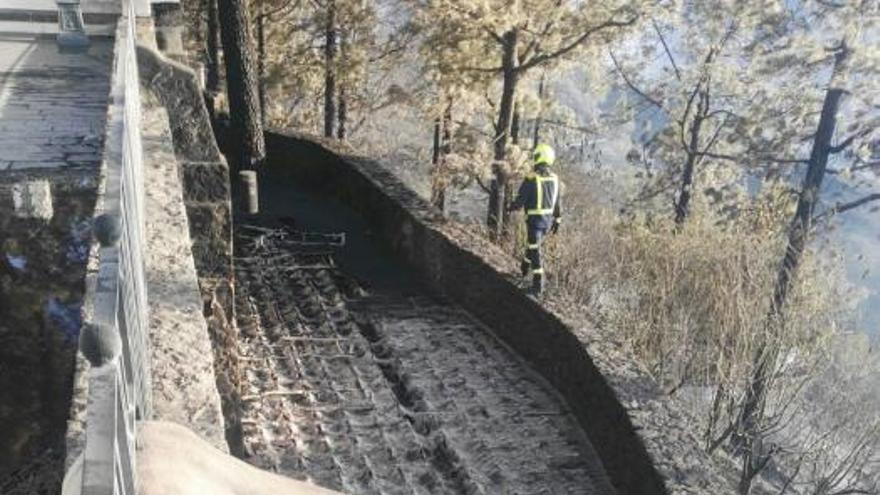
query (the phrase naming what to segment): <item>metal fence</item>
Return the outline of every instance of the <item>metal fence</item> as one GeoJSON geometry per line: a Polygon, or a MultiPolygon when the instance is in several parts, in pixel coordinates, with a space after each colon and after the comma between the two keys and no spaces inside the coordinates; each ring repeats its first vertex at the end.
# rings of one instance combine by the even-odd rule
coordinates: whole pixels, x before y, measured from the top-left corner
{"type": "Polygon", "coordinates": [[[136,33],[135,0],[122,0],[123,9],[117,29],[112,85],[105,144],[104,189],[96,230],[101,246],[98,252],[99,267],[95,292],[93,317],[85,326],[83,338],[95,347],[87,356],[94,365],[90,368],[82,490],[83,495],[126,495],[135,493],[135,450],[136,420],[151,417],[151,395],[146,284],[143,265],[144,193],[140,131],[140,97],[135,47],[136,33]]]}

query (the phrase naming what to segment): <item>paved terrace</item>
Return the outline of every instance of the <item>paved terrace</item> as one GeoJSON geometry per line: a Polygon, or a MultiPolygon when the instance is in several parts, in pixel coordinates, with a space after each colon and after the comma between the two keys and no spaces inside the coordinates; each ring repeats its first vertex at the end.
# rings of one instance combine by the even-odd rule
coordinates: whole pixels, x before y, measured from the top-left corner
{"type": "Polygon", "coordinates": [[[51,472],[42,479],[51,486],[60,475],[61,456],[83,295],[88,252],[89,228],[97,189],[112,65],[112,41],[95,39],[88,53],[60,54],[53,39],[20,33],[0,35],[0,251],[0,432],[0,493],[10,492],[4,480],[6,473],[51,472]]]}
{"type": "Polygon", "coordinates": [[[112,41],[94,40],[88,53],[60,53],[54,40],[22,34],[18,35],[0,35],[0,79],[2,86],[0,93],[0,171],[32,171],[42,169],[84,170],[94,174],[101,160],[102,141],[106,117],[110,66],[112,62],[112,41]]]}

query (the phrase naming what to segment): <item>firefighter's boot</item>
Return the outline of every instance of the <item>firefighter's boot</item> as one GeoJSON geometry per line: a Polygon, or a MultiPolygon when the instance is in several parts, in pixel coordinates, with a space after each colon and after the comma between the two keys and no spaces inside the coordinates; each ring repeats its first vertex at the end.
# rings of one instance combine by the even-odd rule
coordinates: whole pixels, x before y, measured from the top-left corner
{"type": "Polygon", "coordinates": [[[534,272],[533,277],[532,284],[529,290],[529,294],[538,297],[542,295],[544,290],[544,278],[542,272],[534,272]]]}

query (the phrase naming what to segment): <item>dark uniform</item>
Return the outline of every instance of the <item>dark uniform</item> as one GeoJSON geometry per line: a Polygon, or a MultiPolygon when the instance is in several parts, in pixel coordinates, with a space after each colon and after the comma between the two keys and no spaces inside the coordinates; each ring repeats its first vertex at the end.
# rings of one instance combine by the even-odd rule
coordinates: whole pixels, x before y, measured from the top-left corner
{"type": "Polygon", "coordinates": [[[555,173],[550,172],[547,164],[537,164],[533,172],[524,179],[519,189],[517,197],[510,207],[511,211],[522,208],[526,214],[527,240],[528,244],[525,257],[521,266],[524,276],[531,272],[533,276],[532,293],[539,294],[543,291],[544,271],[541,261],[541,247],[543,239],[549,231],[556,232],[561,221],[562,211],[562,205],[559,180],[555,173]]]}

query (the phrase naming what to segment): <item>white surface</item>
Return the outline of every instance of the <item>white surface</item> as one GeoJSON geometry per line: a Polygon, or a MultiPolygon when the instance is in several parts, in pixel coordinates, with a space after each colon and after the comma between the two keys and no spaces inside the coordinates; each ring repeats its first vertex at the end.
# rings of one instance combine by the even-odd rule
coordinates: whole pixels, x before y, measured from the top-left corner
{"type": "MultiPolygon", "coordinates": [[[[5,10],[46,11],[57,11],[57,5],[55,0],[0,0],[0,9],[5,10]]],[[[84,13],[103,13],[118,14],[122,11],[120,7],[121,3],[120,0],[82,0],[81,5],[84,13]]]]}

